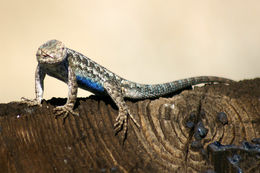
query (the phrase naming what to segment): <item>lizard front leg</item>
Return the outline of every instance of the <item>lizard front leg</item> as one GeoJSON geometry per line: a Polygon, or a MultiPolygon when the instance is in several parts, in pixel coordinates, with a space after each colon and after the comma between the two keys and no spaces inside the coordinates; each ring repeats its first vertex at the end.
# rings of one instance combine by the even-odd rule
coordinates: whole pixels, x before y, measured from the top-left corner
{"type": "Polygon", "coordinates": [[[46,74],[42,68],[41,68],[39,64],[38,63],[35,73],[35,90],[36,98],[32,100],[24,98],[25,97],[20,98],[22,99],[21,103],[25,103],[29,105],[30,106],[32,106],[41,105],[42,97],[43,99],[44,84],[43,82],[46,75],[46,74]]]}
{"type": "Polygon", "coordinates": [[[70,65],[68,68],[68,83],[67,81],[68,87],[68,96],[66,104],[63,106],[59,106],[54,109],[56,116],[61,116],[61,115],[65,118],[71,113],[73,115],[79,116],[79,114],[73,110],[77,97],[77,91],[78,87],[77,83],[76,76],[70,65]]]}
{"type": "Polygon", "coordinates": [[[119,109],[119,111],[118,115],[116,119],[116,124],[115,122],[114,126],[117,134],[120,130],[123,130],[124,135],[126,135],[128,127],[128,116],[130,116],[130,117],[137,127],[141,127],[140,126],[132,115],[129,109],[124,100],[123,93],[122,95],[122,90],[119,85],[116,84],[111,82],[105,82],[104,84],[104,88],[115,103],[119,109]]]}

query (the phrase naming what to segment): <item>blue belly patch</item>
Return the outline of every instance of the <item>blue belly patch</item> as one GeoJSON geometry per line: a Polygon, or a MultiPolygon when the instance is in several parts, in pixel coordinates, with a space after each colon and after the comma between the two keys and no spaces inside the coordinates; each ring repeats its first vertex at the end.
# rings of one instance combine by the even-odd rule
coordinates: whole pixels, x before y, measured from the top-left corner
{"type": "Polygon", "coordinates": [[[76,76],[77,81],[78,83],[88,87],[89,88],[90,88],[97,91],[102,92],[104,91],[104,88],[99,84],[95,82],[94,82],[91,80],[90,79],[79,76],[76,76]]]}

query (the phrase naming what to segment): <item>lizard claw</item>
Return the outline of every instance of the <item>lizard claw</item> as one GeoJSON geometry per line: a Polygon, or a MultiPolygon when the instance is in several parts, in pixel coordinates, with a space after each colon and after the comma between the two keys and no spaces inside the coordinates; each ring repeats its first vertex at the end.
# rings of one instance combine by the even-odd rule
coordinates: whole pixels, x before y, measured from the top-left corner
{"type": "Polygon", "coordinates": [[[64,123],[65,121],[65,119],[70,115],[68,114],[72,114],[74,116],[79,116],[79,113],[75,112],[71,107],[65,105],[63,106],[59,106],[55,108],[54,109],[54,113],[55,111],[56,118],[60,116],[64,117],[63,118],[64,123]]]}

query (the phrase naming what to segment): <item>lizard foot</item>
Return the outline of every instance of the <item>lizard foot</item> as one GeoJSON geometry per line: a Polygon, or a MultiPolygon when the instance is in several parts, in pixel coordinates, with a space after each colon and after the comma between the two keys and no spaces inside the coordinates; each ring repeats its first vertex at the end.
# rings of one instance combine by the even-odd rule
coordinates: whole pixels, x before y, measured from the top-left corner
{"type": "Polygon", "coordinates": [[[55,111],[56,118],[60,116],[64,117],[63,118],[63,122],[64,124],[65,120],[69,115],[70,114],[72,114],[74,116],[79,116],[79,113],[75,112],[71,107],[65,105],[63,106],[59,106],[55,108],[54,109],[54,113],[55,111]]]}
{"type": "Polygon", "coordinates": [[[114,128],[116,132],[117,135],[121,130],[123,130],[124,138],[126,138],[126,136],[128,128],[128,118],[127,113],[123,111],[119,111],[119,114],[116,119],[116,123],[114,124],[114,128]]]}
{"type": "Polygon", "coordinates": [[[131,119],[139,129],[140,127],[140,126],[134,118],[131,113],[130,114],[127,110],[123,111],[120,111],[119,109],[119,113],[116,119],[116,124],[115,122],[114,127],[117,135],[122,129],[123,131],[123,133],[126,139],[126,136],[128,128],[128,115],[129,115],[131,119]]]}
{"type": "Polygon", "coordinates": [[[20,102],[17,103],[26,104],[29,106],[42,106],[41,103],[42,102],[36,99],[31,99],[33,100],[22,97],[20,102]]]}

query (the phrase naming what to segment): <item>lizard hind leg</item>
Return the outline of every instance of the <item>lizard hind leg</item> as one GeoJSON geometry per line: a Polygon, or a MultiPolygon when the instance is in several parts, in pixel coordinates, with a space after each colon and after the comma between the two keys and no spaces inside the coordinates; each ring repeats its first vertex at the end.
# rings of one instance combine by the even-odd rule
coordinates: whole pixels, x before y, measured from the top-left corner
{"type": "Polygon", "coordinates": [[[116,117],[116,122],[114,125],[114,129],[115,127],[116,134],[122,130],[123,130],[125,137],[128,129],[128,116],[129,116],[136,126],[139,128],[140,126],[133,116],[130,112],[130,111],[124,100],[124,99],[121,88],[116,84],[112,84],[109,82],[105,82],[104,85],[104,87],[109,95],[118,107],[119,108],[119,112],[117,118],[116,117]]]}

